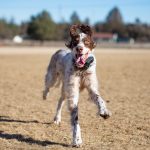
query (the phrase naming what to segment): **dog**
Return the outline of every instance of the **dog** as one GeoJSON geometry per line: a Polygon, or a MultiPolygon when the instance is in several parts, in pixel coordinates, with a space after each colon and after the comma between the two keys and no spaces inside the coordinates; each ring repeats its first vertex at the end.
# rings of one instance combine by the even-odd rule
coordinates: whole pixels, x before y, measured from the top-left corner
{"type": "Polygon", "coordinates": [[[93,53],[93,51],[96,45],[94,41],[93,40],[91,27],[87,25],[82,24],[80,25],[72,25],[70,28],[70,34],[71,40],[65,45],[70,49],[66,50],[58,50],[52,57],[49,64],[45,78],[45,88],[43,92],[43,99],[46,99],[49,89],[57,83],[57,81],[62,82],[61,95],[61,96],[58,103],[56,114],[54,118],[54,123],[56,124],[60,124],[61,120],[61,111],[64,104],[65,99],[67,100],[70,113],[71,117],[71,123],[73,135],[73,146],[78,147],[82,144],[82,141],[80,127],[78,120],[78,106],[79,92],[86,88],[88,91],[90,98],[94,101],[97,106],[99,111],[99,115],[105,119],[109,118],[111,115],[110,110],[109,112],[107,108],[105,102],[101,97],[98,90],[98,81],[96,75],[96,59],[93,53]]]}

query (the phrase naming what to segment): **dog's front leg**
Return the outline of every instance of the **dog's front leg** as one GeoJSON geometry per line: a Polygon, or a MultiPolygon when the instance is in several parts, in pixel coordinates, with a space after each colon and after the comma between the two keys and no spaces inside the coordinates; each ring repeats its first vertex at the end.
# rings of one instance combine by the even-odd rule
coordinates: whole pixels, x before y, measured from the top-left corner
{"type": "Polygon", "coordinates": [[[70,108],[71,119],[71,123],[73,135],[73,146],[78,147],[80,147],[82,143],[81,134],[80,126],[78,120],[78,106],[74,105],[76,106],[70,108]]]}
{"type": "Polygon", "coordinates": [[[71,122],[73,137],[73,146],[78,147],[80,147],[82,143],[81,134],[79,122],[78,117],[78,107],[79,91],[79,78],[77,77],[73,78],[72,78],[67,86],[67,91],[66,89],[67,95],[67,97],[68,105],[71,117],[71,122]]]}
{"type": "Polygon", "coordinates": [[[111,112],[107,109],[105,102],[100,96],[98,93],[99,92],[93,91],[90,92],[91,97],[92,101],[93,99],[94,101],[97,105],[99,110],[99,115],[105,119],[109,118],[111,116],[111,112]]]}
{"type": "Polygon", "coordinates": [[[61,114],[62,108],[64,104],[65,100],[64,97],[61,97],[58,102],[56,113],[55,117],[54,118],[54,123],[58,125],[61,123],[61,114]]]}
{"type": "Polygon", "coordinates": [[[91,74],[91,75],[87,77],[87,82],[85,83],[91,99],[97,104],[99,111],[99,115],[105,119],[109,118],[111,116],[111,112],[107,109],[105,102],[101,97],[99,94],[98,87],[98,83],[97,79],[96,74],[91,74]]]}

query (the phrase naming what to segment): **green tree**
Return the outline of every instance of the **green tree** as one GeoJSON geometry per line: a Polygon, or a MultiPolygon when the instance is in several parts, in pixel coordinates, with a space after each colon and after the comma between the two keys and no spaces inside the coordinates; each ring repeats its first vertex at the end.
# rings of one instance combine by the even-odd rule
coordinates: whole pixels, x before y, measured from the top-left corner
{"type": "Polygon", "coordinates": [[[62,23],[57,24],[57,28],[56,32],[57,36],[56,40],[64,40],[68,39],[69,33],[69,29],[70,25],[67,23],[64,22],[62,23]]]}
{"type": "Polygon", "coordinates": [[[47,11],[42,11],[41,13],[36,16],[32,16],[28,26],[27,32],[28,34],[32,39],[44,41],[45,40],[55,40],[56,36],[55,31],[56,33],[56,25],[52,19],[50,15],[47,11]]]}
{"type": "Polygon", "coordinates": [[[122,16],[119,9],[116,7],[115,7],[111,10],[110,11],[108,14],[106,18],[106,22],[108,23],[115,24],[123,24],[123,21],[122,16]]]}
{"type": "Polygon", "coordinates": [[[81,22],[79,17],[77,13],[78,12],[73,12],[70,18],[70,24],[80,24],[81,22]]]}
{"type": "Polygon", "coordinates": [[[11,39],[16,35],[20,33],[20,31],[19,26],[15,24],[13,19],[12,18],[10,22],[6,21],[6,19],[0,19],[0,38],[3,39],[11,39]]]}
{"type": "Polygon", "coordinates": [[[103,26],[103,30],[109,32],[113,33],[117,33],[120,37],[126,37],[128,36],[126,31],[125,30],[125,25],[124,25],[122,16],[119,9],[116,7],[114,7],[108,14],[106,18],[106,21],[103,26]]]}
{"type": "Polygon", "coordinates": [[[84,23],[85,24],[90,25],[90,19],[89,18],[85,18],[84,23]]]}
{"type": "Polygon", "coordinates": [[[22,22],[20,26],[20,34],[22,35],[26,35],[27,33],[28,26],[28,22],[22,22]]]}

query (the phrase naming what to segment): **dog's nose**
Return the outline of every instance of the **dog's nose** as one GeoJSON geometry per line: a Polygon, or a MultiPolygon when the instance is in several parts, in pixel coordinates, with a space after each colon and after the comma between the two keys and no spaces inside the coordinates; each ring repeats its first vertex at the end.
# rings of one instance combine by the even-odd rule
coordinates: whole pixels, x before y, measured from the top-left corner
{"type": "Polygon", "coordinates": [[[84,49],[80,46],[79,46],[76,48],[77,52],[81,53],[83,50],[84,49]]]}

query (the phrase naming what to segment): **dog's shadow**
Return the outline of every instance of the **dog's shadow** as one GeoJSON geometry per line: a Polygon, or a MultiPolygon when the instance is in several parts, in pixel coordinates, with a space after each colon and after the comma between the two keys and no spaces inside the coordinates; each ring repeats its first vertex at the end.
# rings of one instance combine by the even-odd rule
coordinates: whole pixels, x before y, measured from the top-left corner
{"type": "MultiPolygon", "coordinates": [[[[20,142],[24,142],[30,144],[34,144],[42,146],[55,145],[57,145],[65,147],[69,147],[69,145],[62,143],[51,141],[46,140],[44,141],[34,139],[30,137],[25,137],[24,135],[20,134],[13,134],[7,133],[3,131],[0,131],[0,138],[3,139],[9,140],[11,139],[15,139],[20,142]]],[[[29,121],[19,120],[9,119],[9,117],[5,116],[0,116],[0,122],[10,122],[25,123],[39,123],[39,122],[35,120],[31,121],[33,120],[29,121]]],[[[44,124],[52,124],[50,123],[41,123],[44,124]]]]}
{"type": "Polygon", "coordinates": [[[50,125],[54,123],[52,122],[46,122],[42,123],[44,122],[40,122],[37,120],[23,120],[11,119],[10,117],[6,116],[0,116],[0,122],[4,122],[17,123],[24,123],[22,124],[34,123],[45,124],[50,125]]]}
{"type": "Polygon", "coordinates": [[[20,120],[11,119],[7,116],[0,116],[0,122],[9,122],[22,123],[39,123],[39,121],[35,120],[28,121],[20,120]]]}
{"type": "Polygon", "coordinates": [[[5,139],[15,139],[19,141],[20,142],[24,142],[30,144],[36,144],[41,146],[54,145],[59,145],[65,147],[69,147],[69,145],[62,143],[54,142],[46,140],[44,141],[36,140],[30,137],[27,137],[27,138],[20,134],[10,134],[3,132],[5,131],[0,131],[0,138],[5,139]]]}

